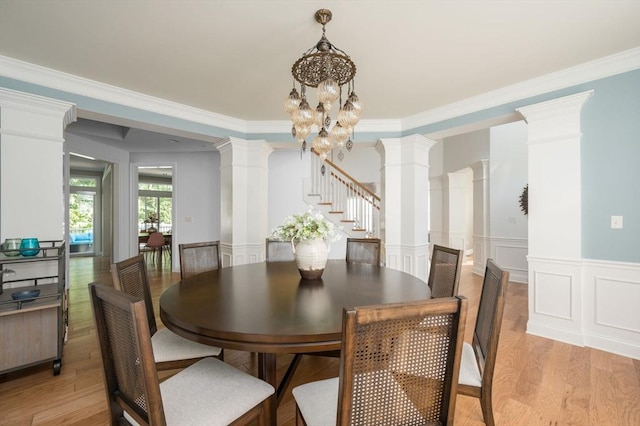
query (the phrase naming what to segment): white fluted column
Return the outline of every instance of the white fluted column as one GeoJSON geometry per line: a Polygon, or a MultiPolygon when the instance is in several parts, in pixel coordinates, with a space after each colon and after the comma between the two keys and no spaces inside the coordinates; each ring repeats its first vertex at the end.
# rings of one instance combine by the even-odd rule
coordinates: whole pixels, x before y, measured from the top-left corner
{"type": "Polygon", "coordinates": [[[381,237],[385,245],[385,260],[386,266],[410,273],[426,282],[427,278],[429,243],[428,239],[429,195],[429,151],[436,142],[421,135],[413,135],[402,138],[381,139],[375,147],[381,155],[381,196],[382,202],[381,221],[381,237]]]}
{"type": "Polygon", "coordinates": [[[261,262],[264,256],[265,240],[269,233],[268,224],[268,157],[274,149],[263,140],[246,140],[230,137],[216,144],[221,156],[220,174],[221,182],[221,244],[222,266],[261,262]]]}

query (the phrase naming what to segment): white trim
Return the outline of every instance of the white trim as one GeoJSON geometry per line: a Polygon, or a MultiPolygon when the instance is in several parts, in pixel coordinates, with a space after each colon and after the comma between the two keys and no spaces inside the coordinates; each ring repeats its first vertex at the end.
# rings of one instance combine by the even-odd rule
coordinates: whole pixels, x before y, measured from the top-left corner
{"type": "Polygon", "coordinates": [[[583,329],[585,345],[640,360],[640,263],[619,262],[585,259],[583,263],[582,274],[584,309],[583,329]]]}
{"type": "Polygon", "coordinates": [[[566,329],[558,327],[550,326],[549,325],[529,320],[527,324],[527,334],[543,337],[574,345],[581,347],[585,345],[584,337],[582,334],[566,329]]]}
{"type": "MultiPolygon", "coordinates": [[[[502,237],[486,236],[483,241],[488,242],[488,246],[489,254],[486,256],[491,258],[503,269],[509,271],[510,274],[509,281],[528,284],[528,265],[527,261],[528,245],[528,238],[520,237],[502,237]],[[521,265],[517,264],[521,261],[521,265]]],[[[474,241],[481,241],[479,236],[474,236],[474,241]]],[[[484,267],[480,274],[484,275],[484,267]]]]}
{"type": "MultiPolygon", "coordinates": [[[[382,120],[362,120],[357,127],[358,132],[394,132],[405,131],[501,105],[522,99],[630,71],[640,68],[640,48],[634,48],[593,61],[512,85],[490,92],[400,119],[382,120]]],[[[5,77],[122,105],[243,133],[254,133],[267,132],[288,133],[291,127],[286,120],[250,122],[177,103],[36,65],[0,55],[0,75],[5,77]]]]}
{"type": "Polygon", "coordinates": [[[7,135],[14,136],[22,138],[35,138],[48,141],[61,143],[65,142],[65,139],[61,137],[54,137],[46,135],[38,134],[33,132],[29,132],[17,131],[9,129],[0,129],[0,135],[7,135]]]}
{"type": "MultiPolygon", "coordinates": [[[[571,120],[571,116],[579,115],[582,108],[587,99],[593,95],[594,90],[589,90],[575,94],[553,99],[546,101],[522,107],[516,109],[524,118],[527,123],[531,125],[531,120],[537,120],[556,119],[560,116],[569,116],[566,120],[571,120]]],[[[565,137],[574,137],[573,135],[580,134],[578,125],[578,131],[570,132],[566,134],[555,132],[552,135],[558,138],[565,137]]]]}
{"type": "Polygon", "coordinates": [[[609,268],[614,270],[623,271],[636,272],[637,274],[638,280],[640,280],[640,264],[631,262],[611,261],[606,260],[588,259],[583,259],[583,264],[588,267],[609,268]]]}
{"type": "Polygon", "coordinates": [[[405,130],[419,127],[490,108],[553,91],[626,72],[640,68],[640,48],[634,48],[619,53],[519,83],[504,87],[494,91],[483,94],[408,117],[402,119],[402,126],[405,130]]]}
{"type": "MultiPolygon", "coordinates": [[[[402,130],[402,123],[400,119],[380,119],[376,120],[372,119],[363,119],[355,127],[356,136],[360,133],[374,133],[389,132],[400,133],[402,130]]],[[[246,132],[249,134],[270,134],[279,133],[290,134],[292,125],[290,120],[277,120],[272,121],[252,121],[246,122],[246,132]]]]}
{"type": "MultiPolygon", "coordinates": [[[[75,104],[37,95],[22,92],[0,87],[0,108],[7,108],[63,119],[63,129],[69,124],[77,120],[75,104]]],[[[0,71],[2,68],[1,55],[0,57],[0,71]]]]}
{"type": "MultiPolygon", "coordinates": [[[[570,298],[566,300],[566,306],[557,306],[557,312],[543,312],[535,307],[537,287],[536,279],[532,279],[529,284],[529,319],[527,325],[527,333],[582,346],[584,345],[605,351],[640,360],[640,330],[637,326],[640,309],[640,263],[585,259],[574,260],[546,259],[529,256],[530,277],[541,274],[566,277],[570,287],[570,298]],[[571,316],[562,315],[563,307],[571,316]]],[[[562,289],[547,286],[543,290],[544,301],[557,300],[563,297],[562,289]]]]}
{"type": "Polygon", "coordinates": [[[247,123],[242,120],[155,97],[66,73],[21,61],[8,57],[0,55],[0,75],[10,78],[67,92],[100,100],[195,122],[240,132],[246,132],[247,123]]]}

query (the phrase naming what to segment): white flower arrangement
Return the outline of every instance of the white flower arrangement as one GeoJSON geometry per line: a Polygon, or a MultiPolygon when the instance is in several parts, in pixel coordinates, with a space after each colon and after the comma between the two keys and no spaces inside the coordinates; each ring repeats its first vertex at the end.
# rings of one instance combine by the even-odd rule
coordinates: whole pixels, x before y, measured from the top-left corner
{"type": "Polygon", "coordinates": [[[272,237],[282,240],[289,241],[307,241],[322,238],[328,243],[339,240],[341,235],[337,233],[335,225],[329,221],[319,212],[309,209],[306,213],[302,214],[292,215],[286,218],[284,224],[275,228],[272,233],[272,237]]]}

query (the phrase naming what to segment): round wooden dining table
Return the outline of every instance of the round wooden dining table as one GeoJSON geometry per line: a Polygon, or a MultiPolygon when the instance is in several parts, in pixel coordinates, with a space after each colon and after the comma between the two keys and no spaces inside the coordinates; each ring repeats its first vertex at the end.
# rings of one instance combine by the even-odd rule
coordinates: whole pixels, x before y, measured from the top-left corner
{"type": "MultiPolygon", "coordinates": [[[[276,353],[300,354],[340,349],[341,343],[343,308],[350,307],[427,299],[431,296],[426,282],[407,273],[380,266],[352,263],[341,260],[329,260],[320,280],[303,280],[294,262],[256,263],[227,267],[189,277],[167,288],[160,297],[160,317],[166,327],[187,339],[224,348],[258,353],[259,377],[278,388],[276,381],[276,353]]],[[[277,393],[272,397],[269,417],[275,425],[275,413],[279,399],[277,393]]],[[[280,394],[285,390],[281,385],[280,394]]]]}

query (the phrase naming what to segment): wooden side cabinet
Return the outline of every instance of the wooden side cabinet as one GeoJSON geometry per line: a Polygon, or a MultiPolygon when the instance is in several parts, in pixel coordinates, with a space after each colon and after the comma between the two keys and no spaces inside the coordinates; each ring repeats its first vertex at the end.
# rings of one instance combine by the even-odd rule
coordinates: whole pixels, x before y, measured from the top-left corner
{"type": "Polygon", "coordinates": [[[66,249],[64,241],[40,241],[40,252],[34,256],[7,256],[5,252],[0,252],[0,328],[0,375],[5,373],[52,361],[53,375],[59,375],[62,364],[62,352],[67,326],[66,278],[65,273],[66,249]],[[23,299],[14,299],[13,293],[39,290],[39,295],[23,299]]]}

